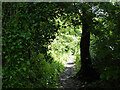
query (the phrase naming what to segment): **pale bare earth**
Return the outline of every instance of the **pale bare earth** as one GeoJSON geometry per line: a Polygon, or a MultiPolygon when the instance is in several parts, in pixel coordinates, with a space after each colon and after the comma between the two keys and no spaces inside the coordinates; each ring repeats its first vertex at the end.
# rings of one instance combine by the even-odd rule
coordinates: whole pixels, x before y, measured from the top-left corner
{"type": "Polygon", "coordinates": [[[68,58],[66,66],[65,64],[65,68],[64,72],[59,76],[59,80],[60,84],[59,82],[59,88],[73,88],[77,89],[81,87],[82,86],[80,81],[76,79],[72,78],[72,77],[76,71],[75,66],[75,60],[73,55],[70,55],[68,58]]]}

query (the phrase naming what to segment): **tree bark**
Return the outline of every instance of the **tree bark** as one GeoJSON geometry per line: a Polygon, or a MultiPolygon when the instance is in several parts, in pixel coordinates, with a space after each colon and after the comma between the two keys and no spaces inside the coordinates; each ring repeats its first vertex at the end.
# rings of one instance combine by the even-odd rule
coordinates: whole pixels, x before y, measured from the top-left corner
{"type": "Polygon", "coordinates": [[[98,78],[98,74],[96,72],[92,67],[92,65],[90,55],[89,49],[90,45],[90,24],[92,24],[91,21],[92,21],[92,17],[87,17],[88,15],[87,10],[83,9],[82,12],[83,16],[82,23],[82,35],[80,44],[81,56],[80,54],[81,58],[81,68],[79,72],[77,73],[77,77],[81,78],[85,81],[86,81],[90,82],[96,80],[94,79],[98,78]]]}

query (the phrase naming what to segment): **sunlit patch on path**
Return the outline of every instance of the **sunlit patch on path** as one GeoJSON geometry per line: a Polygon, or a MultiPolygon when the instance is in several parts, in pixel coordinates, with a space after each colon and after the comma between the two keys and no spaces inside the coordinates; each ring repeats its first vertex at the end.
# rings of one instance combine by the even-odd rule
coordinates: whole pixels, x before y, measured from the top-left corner
{"type": "Polygon", "coordinates": [[[67,63],[66,63],[64,72],[59,76],[59,88],[76,88],[76,89],[80,87],[80,81],[75,79],[71,78],[76,71],[75,64],[75,60],[73,55],[70,55],[68,58],[67,63]]]}

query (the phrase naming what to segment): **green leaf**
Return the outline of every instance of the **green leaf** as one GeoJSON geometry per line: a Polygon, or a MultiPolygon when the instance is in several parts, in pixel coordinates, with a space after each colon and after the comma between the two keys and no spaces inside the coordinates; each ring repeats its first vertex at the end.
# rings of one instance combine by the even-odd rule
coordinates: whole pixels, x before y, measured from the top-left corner
{"type": "Polygon", "coordinates": [[[21,71],[21,69],[18,69],[18,71],[21,71]]]}
{"type": "Polygon", "coordinates": [[[110,35],[112,35],[112,31],[110,31],[110,35]]]}
{"type": "Polygon", "coordinates": [[[19,59],[23,61],[25,59],[21,58],[19,59]]]}
{"type": "Polygon", "coordinates": [[[23,70],[26,71],[26,67],[24,67],[23,70]]]}
{"type": "Polygon", "coordinates": [[[16,58],[18,56],[16,55],[13,57],[16,58]]]}
{"type": "Polygon", "coordinates": [[[106,79],[109,80],[110,79],[110,75],[107,75],[106,79]]]}
{"type": "Polygon", "coordinates": [[[11,49],[14,49],[14,46],[12,46],[11,49]]]}
{"type": "Polygon", "coordinates": [[[120,40],[116,40],[119,42],[120,42],[120,40]]]}
{"type": "Polygon", "coordinates": [[[21,34],[23,35],[21,36],[25,38],[26,35],[25,34],[21,34]]]}
{"type": "Polygon", "coordinates": [[[101,74],[100,77],[102,79],[104,79],[105,75],[104,77],[104,74],[101,74]]]}
{"type": "Polygon", "coordinates": [[[30,39],[30,37],[26,37],[26,40],[30,39]]]}
{"type": "Polygon", "coordinates": [[[20,46],[20,48],[23,48],[23,46],[20,46]]]}
{"type": "Polygon", "coordinates": [[[12,79],[12,76],[10,76],[10,79],[12,79]]]}
{"type": "Polygon", "coordinates": [[[26,78],[29,78],[28,74],[26,78]]]}
{"type": "Polygon", "coordinates": [[[27,65],[30,65],[30,63],[31,62],[27,61],[27,65]]]}

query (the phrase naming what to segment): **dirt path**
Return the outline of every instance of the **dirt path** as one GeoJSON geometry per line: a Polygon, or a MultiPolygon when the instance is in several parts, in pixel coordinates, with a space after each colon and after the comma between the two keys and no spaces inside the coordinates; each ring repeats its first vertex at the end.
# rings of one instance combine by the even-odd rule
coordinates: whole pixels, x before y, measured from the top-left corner
{"type": "Polygon", "coordinates": [[[64,72],[59,76],[59,80],[60,84],[59,82],[59,88],[76,88],[77,89],[81,87],[82,86],[80,81],[76,79],[72,78],[73,74],[76,72],[75,65],[75,60],[73,55],[70,55],[68,58],[67,63],[66,63],[64,72]]]}

